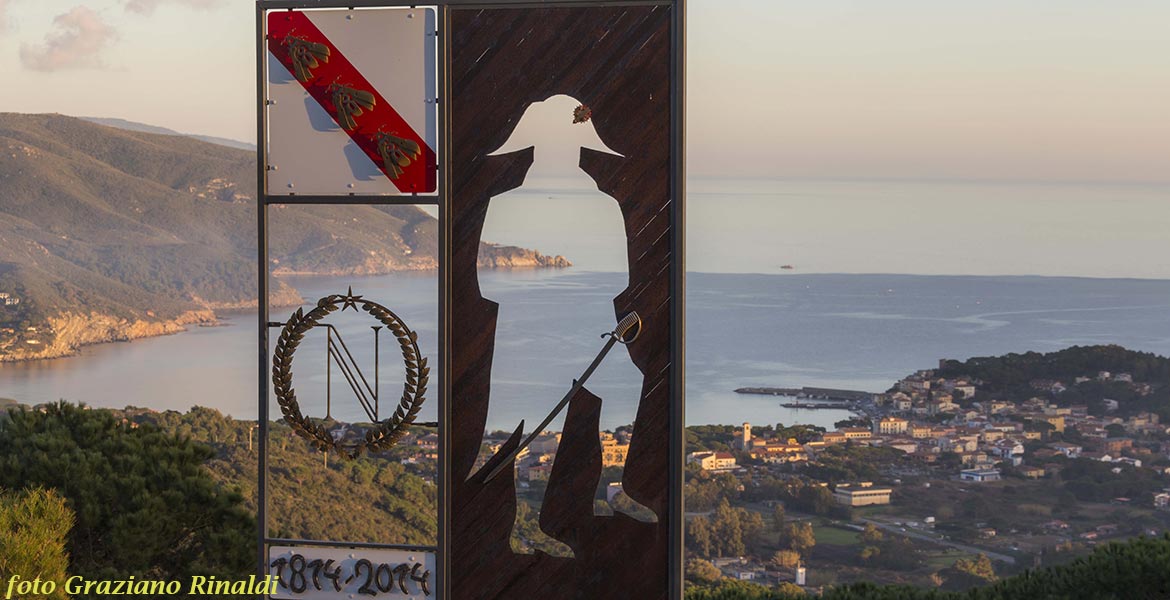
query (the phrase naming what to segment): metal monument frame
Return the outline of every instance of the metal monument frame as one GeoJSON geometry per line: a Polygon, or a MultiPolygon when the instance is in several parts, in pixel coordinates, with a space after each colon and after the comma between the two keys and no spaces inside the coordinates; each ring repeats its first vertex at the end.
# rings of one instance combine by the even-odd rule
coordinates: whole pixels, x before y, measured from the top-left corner
{"type": "Polygon", "coordinates": [[[444,600],[451,597],[449,559],[450,469],[451,353],[450,348],[451,231],[450,116],[451,82],[449,76],[452,11],[474,9],[666,6],[671,8],[670,73],[670,149],[669,182],[672,203],[670,250],[674,258],[670,269],[671,333],[669,464],[668,598],[683,599],[684,528],[685,374],[685,108],[686,0],[443,0],[431,3],[402,0],[257,0],[255,5],[257,162],[258,382],[258,577],[268,575],[268,548],[274,545],[322,546],[361,549],[390,549],[436,553],[435,597],[444,600]],[[274,538],[269,535],[267,513],[268,483],[268,445],[271,391],[270,376],[270,330],[284,325],[269,319],[269,207],[274,204],[309,205],[435,205],[438,222],[438,346],[437,351],[438,383],[437,538],[435,546],[274,538]],[[436,12],[437,187],[435,193],[388,195],[318,195],[270,194],[267,183],[267,97],[268,67],[265,17],[270,11],[287,10],[434,7],[436,12]]]}

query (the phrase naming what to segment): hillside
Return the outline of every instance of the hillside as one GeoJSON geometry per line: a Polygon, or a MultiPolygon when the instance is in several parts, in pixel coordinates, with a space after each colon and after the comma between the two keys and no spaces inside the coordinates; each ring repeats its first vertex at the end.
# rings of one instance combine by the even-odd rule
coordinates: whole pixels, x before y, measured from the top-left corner
{"type": "Polygon", "coordinates": [[[1049,353],[1029,352],[987,357],[974,357],[963,362],[952,360],[943,361],[935,374],[940,377],[970,378],[983,383],[972,400],[1000,399],[1021,403],[1039,394],[1059,406],[1086,405],[1090,414],[1099,416],[1115,410],[1115,416],[1128,417],[1144,412],[1156,413],[1161,419],[1170,420],[1170,364],[1170,359],[1151,353],[1134,351],[1115,345],[1075,346],[1049,353]],[[1106,397],[1119,403],[1115,409],[1106,408],[1106,397]],[[1113,379],[1112,373],[1124,374],[1124,379],[1113,379]]]}
{"type": "Polygon", "coordinates": [[[248,143],[228,138],[193,134],[186,134],[167,128],[116,118],[88,117],[78,117],[86,121],[118,129],[174,136],[182,136],[204,141],[214,144],[255,152],[256,148],[255,144],[248,143]]]}
{"type": "MultiPolygon", "coordinates": [[[[255,306],[255,157],[251,152],[186,137],[112,128],[70,116],[5,114],[0,114],[0,295],[0,346],[0,361],[69,355],[83,344],[171,333],[188,324],[213,321],[215,309],[255,306]]],[[[366,275],[436,268],[437,221],[414,206],[276,206],[270,215],[273,274],[366,275]]],[[[569,266],[567,260],[530,250],[485,244],[482,257],[486,265],[505,267],[569,266]]],[[[277,306],[299,303],[297,292],[277,279],[271,300],[277,306]]]]}
{"type": "Polygon", "coordinates": [[[936,374],[941,377],[967,376],[989,382],[991,390],[1002,396],[1021,390],[1024,396],[1034,393],[1030,383],[1039,379],[1070,381],[1079,376],[1094,375],[1102,371],[1129,373],[1133,381],[1156,382],[1170,381],[1170,359],[1152,353],[1133,351],[1117,345],[1097,345],[1093,346],[1074,346],[1050,353],[1031,352],[1006,354],[1002,356],[974,357],[962,362],[954,360],[942,361],[936,374]]]}

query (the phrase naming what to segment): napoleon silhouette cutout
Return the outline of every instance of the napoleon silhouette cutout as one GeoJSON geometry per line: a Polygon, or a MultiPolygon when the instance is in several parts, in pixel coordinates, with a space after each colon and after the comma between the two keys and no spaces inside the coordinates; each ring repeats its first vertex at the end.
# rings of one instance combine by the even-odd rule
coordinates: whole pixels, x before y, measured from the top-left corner
{"type": "MultiPolygon", "coordinates": [[[[539,183],[527,182],[521,187],[490,199],[480,239],[563,254],[587,271],[602,270],[604,274],[589,273],[586,285],[554,278],[518,300],[514,276],[503,277],[492,269],[479,267],[479,282],[482,296],[498,305],[497,329],[492,366],[488,423],[504,422],[494,415],[517,414],[516,396],[543,398],[534,405],[527,403],[520,408],[527,428],[535,427],[571,387],[604,342],[600,334],[614,330],[617,323],[614,300],[630,283],[624,217],[616,199],[598,190],[594,180],[577,167],[575,159],[583,147],[620,157],[600,140],[587,118],[589,109],[570,96],[558,95],[529,106],[503,146],[488,155],[495,156],[526,149],[526,141],[537,140],[530,174],[556,173],[557,191],[540,191],[539,183]],[[538,301],[542,320],[551,316],[557,330],[547,331],[528,326],[529,305],[538,301]],[[540,139],[554,134],[568,139],[573,150],[541,148],[540,139]]],[[[617,344],[588,380],[584,389],[602,398],[602,423],[632,424],[640,397],[643,375],[633,364],[625,345],[617,344]]],[[[530,455],[543,454],[540,464],[526,456],[528,480],[538,480],[556,461],[552,444],[560,438],[550,434],[530,455]]],[[[611,504],[613,509],[643,521],[656,521],[656,514],[623,496],[611,504]]],[[[548,428],[550,432],[561,432],[562,413],[548,428]]],[[[624,447],[629,440],[622,435],[608,443],[624,447]]],[[[598,495],[611,501],[616,495],[599,490],[598,495]]],[[[571,550],[558,540],[562,552],[571,555],[571,550]]]]}

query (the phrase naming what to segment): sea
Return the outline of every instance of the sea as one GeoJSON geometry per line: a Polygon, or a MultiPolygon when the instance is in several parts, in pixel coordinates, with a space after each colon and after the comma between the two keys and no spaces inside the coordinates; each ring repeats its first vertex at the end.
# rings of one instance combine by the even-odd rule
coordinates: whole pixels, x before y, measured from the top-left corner
{"type": "MultiPolygon", "coordinates": [[[[688,424],[805,423],[827,426],[849,416],[845,411],[784,409],[781,398],[738,394],[734,389],[747,386],[801,387],[806,385],[883,392],[908,373],[938,365],[938,360],[1031,351],[1047,352],[1075,345],[1119,344],[1131,349],[1170,355],[1170,281],[1006,276],[1002,277],[810,274],[774,275],[689,273],[687,309],[686,413],[688,424]]],[[[177,335],[87,347],[75,358],[0,365],[0,396],[31,404],[63,399],[99,407],[135,406],[184,411],[198,404],[249,420],[257,415],[257,358],[255,313],[241,312],[225,314],[223,327],[196,327],[177,335]]],[[[419,345],[433,362],[436,345],[436,282],[432,274],[397,274],[364,278],[304,278],[291,282],[309,299],[348,290],[392,307],[419,335],[419,345]]],[[[507,342],[530,354],[534,363],[555,352],[584,368],[602,343],[590,335],[585,342],[574,324],[529,313],[531,324],[502,331],[507,342]]],[[[531,299],[554,290],[563,301],[590,301],[595,285],[612,285],[622,274],[567,271],[503,271],[496,276],[510,279],[513,299],[538,312],[545,304],[531,299]]],[[[307,409],[323,415],[324,343],[299,347],[294,362],[298,393],[307,409]]],[[[509,399],[509,410],[494,410],[490,429],[512,429],[521,420],[542,416],[560,397],[553,390],[518,388],[509,399]]],[[[403,377],[396,343],[382,331],[379,366],[385,401],[394,403],[403,377]]],[[[373,331],[351,309],[339,329],[359,364],[372,362],[373,331]]],[[[361,410],[339,371],[333,370],[333,416],[362,421],[361,410]]],[[[614,428],[630,420],[618,411],[602,426],[614,428]]],[[[273,319],[280,319],[291,309],[276,309],[273,319]]],[[[433,402],[422,416],[434,417],[433,402]]],[[[369,379],[372,366],[362,368],[369,379]]]]}
{"type": "MultiPolygon", "coordinates": [[[[1032,351],[1047,352],[1075,345],[1110,344],[1170,356],[1170,264],[1164,261],[1170,217],[1166,186],[1098,186],[875,182],[703,181],[692,187],[688,202],[686,414],[687,424],[812,424],[830,427],[850,412],[784,408],[785,398],[736,394],[737,387],[828,387],[880,392],[916,370],[936,367],[939,360],[1032,351]]],[[[170,336],[87,347],[72,358],[0,365],[0,396],[28,404],[66,400],[101,407],[134,406],[183,411],[203,405],[243,419],[257,418],[258,355],[255,312],[222,313],[222,326],[198,327],[170,336]]],[[[487,428],[511,430],[523,419],[532,426],[560,399],[575,373],[583,369],[601,347],[600,332],[564,316],[566,306],[605,306],[611,297],[598,291],[622,288],[626,275],[588,253],[589,244],[559,247],[556,238],[526,237],[520,226],[505,241],[571,257],[574,268],[485,272],[480,275],[501,306],[523,307],[516,318],[501,324],[497,344],[506,344],[510,359],[493,373],[493,405],[487,428]],[[533,373],[548,373],[561,368],[554,380],[536,383],[533,373]]],[[[403,273],[372,277],[308,277],[288,279],[308,301],[349,290],[393,309],[418,334],[421,351],[434,363],[437,346],[437,282],[435,273],[403,273]]],[[[323,334],[312,333],[294,357],[295,386],[305,413],[354,421],[369,420],[336,364],[328,371],[323,334]]],[[[352,310],[331,317],[366,378],[374,386],[374,322],[352,310]]],[[[393,338],[381,330],[377,367],[381,417],[397,402],[403,380],[401,355],[393,338]]],[[[602,427],[613,428],[632,421],[638,381],[620,377],[603,388],[602,427]]],[[[510,209],[524,215],[523,204],[569,199],[595,190],[564,190],[555,182],[539,182],[516,193],[510,209]]],[[[629,372],[628,359],[619,351],[606,359],[629,372]]],[[[272,320],[286,320],[291,307],[272,310],[272,320]]],[[[423,419],[435,418],[433,400],[423,409],[423,419]]],[[[606,234],[591,233],[590,244],[605,243],[606,234]]],[[[280,415],[270,398],[270,414],[280,415]]]]}

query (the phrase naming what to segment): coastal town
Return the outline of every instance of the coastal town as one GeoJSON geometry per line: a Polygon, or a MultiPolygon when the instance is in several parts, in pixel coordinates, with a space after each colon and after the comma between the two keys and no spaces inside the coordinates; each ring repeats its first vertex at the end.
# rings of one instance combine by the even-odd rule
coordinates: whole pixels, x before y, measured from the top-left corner
{"type": "Polygon", "coordinates": [[[790,583],[810,588],[861,579],[960,588],[1041,564],[1061,563],[1103,542],[1164,532],[1170,527],[1170,425],[1167,421],[1167,365],[1164,359],[1104,346],[966,361],[940,361],[938,367],[909,374],[880,394],[815,388],[744,388],[740,393],[775,394],[803,403],[844,404],[855,414],[832,429],[802,425],[695,427],[688,454],[688,548],[698,561],[695,572],[774,585],[790,583]],[[714,549],[703,540],[737,529],[744,532],[740,547],[714,549]],[[773,517],[771,526],[751,533],[754,513],[773,517]],[[809,540],[797,543],[796,524],[809,524],[809,540]],[[1131,369],[1095,368],[1102,363],[1131,369]]]}
{"type": "MultiPolygon", "coordinates": [[[[750,423],[744,423],[730,444],[753,461],[769,464],[797,463],[814,460],[818,451],[832,445],[850,443],[895,449],[925,465],[935,464],[944,454],[951,454],[961,467],[953,475],[964,481],[980,482],[1001,480],[1004,468],[1013,468],[1028,479],[1044,477],[1046,468],[1059,469],[1045,460],[1060,455],[1140,468],[1151,453],[1170,454],[1170,442],[1135,447],[1135,440],[1170,435],[1170,424],[1161,424],[1158,414],[1144,410],[1127,417],[1117,416],[1118,400],[1102,398],[1105,414],[1091,414],[1087,404],[1062,405],[1045,398],[1067,391],[1065,382],[1037,378],[1029,383],[1038,394],[1020,403],[1000,399],[961,401],[975,398],[980,381],[961,378],[936,377],[933,370],[923,370],[898,381],[892,393],[874,393],[855,405],[869,426],[842,427],[822,433],[806,443],[753,436],[750,423]],[[1052,441],[1053,435],[1070,432],[1085,440],[1080,444],[1052,441]],[[1026,445],[1035,447],[1027,454],[1026,445]]],[[[1102,371],[1073,378],[1072,386],[1092,381],[1123,384],[1142,397],[1153,393],[1152,383],[1134,381],[1132,374],[1102,371]]],[[[725,452],[692,452],[687,459],[707,471],[736,469],[735,455],[725,452]]]]}

